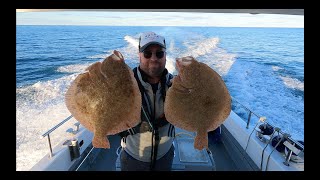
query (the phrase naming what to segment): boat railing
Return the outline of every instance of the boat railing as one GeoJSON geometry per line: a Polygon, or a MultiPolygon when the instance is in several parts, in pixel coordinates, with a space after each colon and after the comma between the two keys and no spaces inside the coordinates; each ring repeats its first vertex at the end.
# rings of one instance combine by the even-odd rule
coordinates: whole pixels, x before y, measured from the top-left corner
{"type": "MultiPolygon", "coordinates": [[[[232,109],[240,118],[246,122],[246,128],[248,129],[250,125],[254,125],[254,127],[252,131],[249,136],[245,150],[246,152],[252,133],[260,130],[256,127],[259,125],[262,125],[262,123],[265,128],[267,126],[274,130],[273,131],[272,134],[265,137],[269,137],[264,141],[266,145],[263,150],[262,157],[264,153],[264,151],[269,144],[272,143],[273,138],[275,138],[277,134],[280,139],[279,139],[274,146],[273,150],[277,149],[278,146],[284,145],[288,150],[287,154],[286,155],[285,160],[283,163],[288,166],[289,166],[289,162],[293,153],[294,153],[300,157],[304,156],[304,145],[302,144],[298,141],[292,138],[290,134],[283,132],[280,128],[275,126],[268,122],[267,123],[267,119],[265,116],[261,116],[254,112],[250,109],[242,104],[233,97],[231,95],[232,103],[232,109]],[[255,123],[254,123],[252,119],[254,119],[255,123]]],[[[270,152],[267,163],[268,162],[271,154],[270,152]]],[[[262,170],[262,160],[261,163],[261,167],[260,167],[262,170]]],[[[263,156],[262,159],[263,161],[263,156]]]]}
{"type": "MultiPolygon", "coordinates": [[[[254,112],[250,109],[242,104],[233,97],[231,97],[232,101],[232,109],[239,117],[245,121],[246,121],[246,128],[248,129],[250,125],[251,124],[255,124],[251,122],[256,120],[255,126],[253,130],[249,136],[246,148],[244,149],[246,150],[248,146],[249,141],[254,131],[257,131],[257,125],[262,124],[271,126],[274,130],[269,139],[264,150],[268,145],[276,133],[281,134],[281,139],[274,147],[275,150],[279,145],[283,144],[288,148],[288,152],[286,156],[284,164],[288,166],[289,164],[290,159],[293,153],[297,154],[299,156],[303,156],[304,154],[304,145],[292,138],[290,134],[284,132],[279,128],[273,125],[266,121],[267,117],[261,116],[254,112]]],[[[50,157],[53,157],[52,147],[51,143],[50,134],[73,117],[73,115],[70,115],[70,116],[63,120],[52,128],[50,129],[42,135],[42,138],[47,137],[49,148],[50,157]]],[[[79,127],[80,123],[77,123],[77,128],[76,133],[79,129],[79,127]]],[[[271,154],[271,152],[268,158],[269,159],[271,154]]]]}
{"type": "Polygon", "coordinates": [[[231,95],[232,103],[232,108],[236,114],[240,116],[242,119],[246,119],[246,125],[247,123],[246,128],[248,129],[251,122],[251,119],[256,118],[258,118],[260,120],[262,118],[266,119],[264,118],[266,117],[263,117],[252,111],[247,107],[242,104],[233,97],[231,95]],[[241,111],[243,107],[244,111],[245,109],[245,112],[241,111]],[[253,114],[256,117],[252,117],[253,114]],[[248,115],[247,119],[246,116],[246,115],[248,115]],[[247,113],[247,114],[245,113],[246,111],[247,113]]]}
{"type": "MultiPolygon", "coordinates": [[[[51,143],[50,134],[51,133],[54,131],[69,120],[74,116],[72,115],[71,115],[65,119],[43,134],[42,133],[42,138],[47,137],[49,148],[50,158],[53,157],[52,147],[51,143]]],[[[79,125],[77,125],[77,130],[75,131],[78,131],[79,127],[79,125]]]]}

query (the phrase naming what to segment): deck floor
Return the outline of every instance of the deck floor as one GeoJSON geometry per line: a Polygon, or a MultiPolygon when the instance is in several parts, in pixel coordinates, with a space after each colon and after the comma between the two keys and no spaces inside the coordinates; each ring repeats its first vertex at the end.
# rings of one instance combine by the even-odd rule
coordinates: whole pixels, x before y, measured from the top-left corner
{"type": "MultiPolygon", "coordinates": [[[[84,171],[116,171],[117,149],[119,148],[120,144],[120,136],[116,135],[112,136],[109,136],[108,138],[110,142],[111,148],[109,149],[99,149],[98,155],[95,160],[93,164],[88,166],[88,167],[81,168],[83,172],[84,171]]],[[[213,142],[209,137],[209,149],[211,150],[215,163],[216,167],[216,171],[235,171],[237,170],[236,166],[228,154],[222,142],[213,142]]]]}
{"type": "Polygon", "coordinates": [[[216,171],[236,171],[237,169],[235,164],[232,160],[230,156],[228,154],[225,148],[223,143],[221,142],[217,143],[209,143],[209,148],[211,151],[213,155],[213,157],[215,161],[216,167],[216,171]]]}

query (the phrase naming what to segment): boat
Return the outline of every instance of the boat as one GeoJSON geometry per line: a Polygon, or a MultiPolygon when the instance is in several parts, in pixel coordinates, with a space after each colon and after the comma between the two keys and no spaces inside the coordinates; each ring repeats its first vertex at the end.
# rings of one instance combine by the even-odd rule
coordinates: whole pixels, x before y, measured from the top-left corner
{"type": "MultiPolygon", "coordinates": [[[[291,138],[289,134],[283,132],[278,128],[268,123],[265,117],[260,116],[241,104],[232,97],[232,109],[230,114],[221,126],[214,131],[208,132],[209,145],[208,149],[198,150],[193,148],[195,133],[184,130],[176,127],[176,133],[174,141],[175,152],[172,167],[172,171],[304,171],[304,144],[291,138]],[[248,119],[245,119],[233,111],[240,106],[248,111],[248,119]]],[[[51,146],[50,134],[74,116],[71,115],[42,135],[42,137],[47,139],[48,145],[48,153],[37,163],[29,171],[121,171],[119,155],[121,150],[120,142],[121,138],[118,134],[108,136],[110,143],[110,149],[96,148],[92,146],[93,133],[88,130],[78,122],[74,124],[74,127],[69,129],[67,133],[73,134],[72,137],[66,138],[54,147],[51,146]]]]}
{"type": "MultiPolygon", "coordinates": [[[[292,139],[288,133],[282,132],[280,128],[275,125],[269,123],[266,117],[257,114],[242,104],[232,97],[232,109],[230,114],[221,126],[214,131],[208,132],[209,146],[207,149],[197,150],[193,148],[195,133],[184,130],[176,127],[176,135],[174,141],[175,152],[172,167],[172,171],[304,171],[304,142],[292,139]],[[246,114],[239,113],[239,109],[245,110],[246,114]]],[[[56,146],[52,147],[50,136],[54,131],[66,122],[74,117],[71,115],[65,119],[42,135],[42,139],[47,139],[48,147],[48,153],[29,170],[32,171],[121,171],[119,155],[122,149],[120,143],[121,138],[118,134],[108,136],[111,148],[110,149],[94,148],[92,144],[93,133],[88,130],[78,122],[66,132],[69,136],[59,142],[56,146]]],[[[304,15],[304,9],[269,10],[252,10],[224,10],[223,13],[233,12],[250,13],[254,14],[259,13],[268,13],[293,14],[304,15]]],[[[211,12],[222,12],[218,10],[211,10],[205,9],[196,11],[211,12]]],[[[182,9],[181,11],[191,11],[182,9]]]]}

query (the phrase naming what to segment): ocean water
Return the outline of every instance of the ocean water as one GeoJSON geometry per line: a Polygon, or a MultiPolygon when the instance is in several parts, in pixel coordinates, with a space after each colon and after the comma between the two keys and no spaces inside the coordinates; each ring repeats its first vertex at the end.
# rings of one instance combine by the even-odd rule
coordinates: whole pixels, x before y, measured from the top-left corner
{"type": "MultiPolygon", "coordinates": [[[[132,68],[138,65],[137,50],[139,33],[147,31],[153,31],[162,35],[166,38],[167,48],[167,68],[172,74],[177,74],[175,66],[175,58],[192,55],[199,61],[204,62],[221,75],[225,82],[232,97],[258,115],[266,117],[268,122],[278,127],[283,131],[289,133],[295,140],[304,140],[304,28],[229,28],[207,27],[130,27],[96,26],[24,26],[16,25],[16,170],[28,170],[49,151],[47,139],[40,136],[45,132],[71,115],[64,103],[64,94],[72,81],[91,64],[97,61],[101,61],[115,49],[120,51],[124,56],[127,64],[132,68]]],[[[52,146],[59,143],[61,139],[71,135],[66,132],[76,121],[72,119],[50,134],[52,146]]]]}

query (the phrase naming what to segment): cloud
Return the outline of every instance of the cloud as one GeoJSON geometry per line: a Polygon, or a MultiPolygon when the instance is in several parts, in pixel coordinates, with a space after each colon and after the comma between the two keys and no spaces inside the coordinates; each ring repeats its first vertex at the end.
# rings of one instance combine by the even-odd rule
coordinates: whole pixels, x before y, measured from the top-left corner
{"type": "Polygon", "coordinates": [[[17,10],[17,25],[93,25],[124,26],[195,26],[218,27],[285,27],[304,28],[304,16],[294,15],[264,14],[256,14],[256,15],[241,13],[203,13],[195,12],[197,13],[177,12],[117,12],[95,11],[59,11],[37,12],[30,12],[27,10],[17,10]]]}

